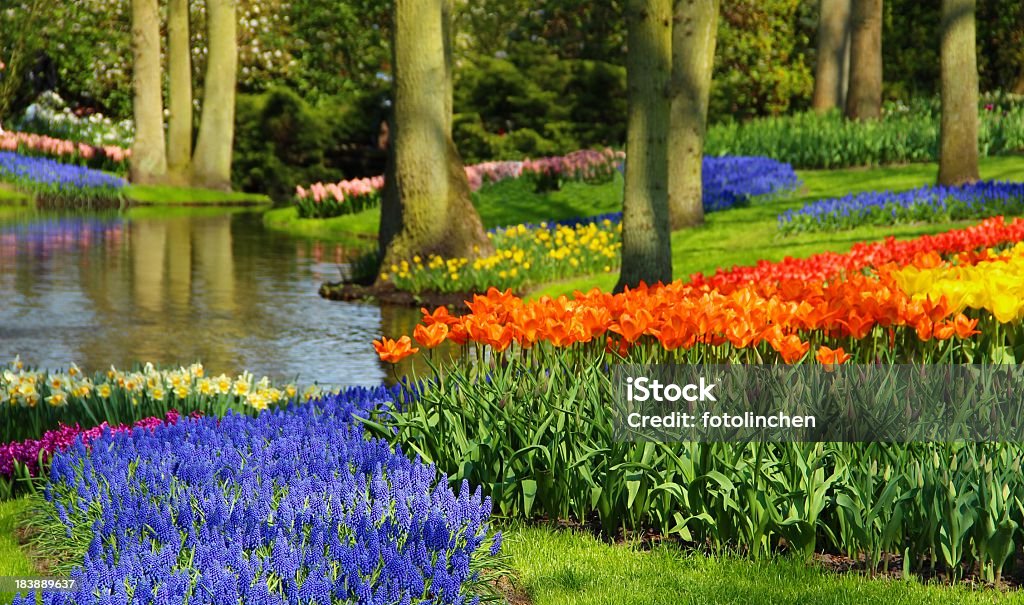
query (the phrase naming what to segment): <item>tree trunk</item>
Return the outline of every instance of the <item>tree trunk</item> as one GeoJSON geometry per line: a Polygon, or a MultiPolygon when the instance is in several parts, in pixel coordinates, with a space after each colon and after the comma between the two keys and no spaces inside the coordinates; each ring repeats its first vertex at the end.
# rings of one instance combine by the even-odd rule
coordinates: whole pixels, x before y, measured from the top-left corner
{"type": "Polygon", "coordinates": [[[201,119],[192,168],[193,183],[198,186],[214,189],[231,190],[231,166],[233,143],[237,65],[236,0],[207,0],[208,51],[201,119]]]}
{"type": "Polygon", "coordinates": [[[23,81],[23,72],[35,57],[42,45],[42,37],[38,30],[37,23],[42,16],[45,4],[43,0],[35,0],[26,6],[22,5],[18,10],[21,18],[15,21],[13,25],[18,28],[14,43],[10,47],[8,57],[0,56],[0,105],[0,132],[3,132],[2,123],[23,81]]]}
{"type": "Polygon", "coordinates": [[[150,184],[162,181],[167,170],[163,116],[160,45],[160,18],[157,0],[132,0],[133,100],[133,111],[135,123],[135,133],[131,158],[130,175],[133,182],[141,184],[150,184]]]}
{"type": "Polygon", "coordinates": [[[1020,73],[1011,89],[1012,94],[1024,95],[1024,68],[1022,68],[1020,73]]]}
{"type": "Polygon", "coordinates": [[[627,155],[622,226],[622,267],[616,290],[636,286],[642,281],[650,284],[670,281],[672,275],[670,233],[668,218],[668,172],[666,135],[670,120],[668,93],[671,72],[672,0],[628,0],[625,6],[627,25],[627,88],[628,106],[627,129],[627,155]]]}
{"type": "Polygon", "coordinates": [[[976,0],[942,0],[941,52],[941,101],[942,109],[940,133],[940,150],[938,183],[942,185],[958,185],[979,180],[978,151],[978,107],[979,85],[976,51],[976,25],[975,18],[976,0]]]}
{"type": "Polygon", "coordinates": [[[168,107],[170,113],[168,125],[168,182],[177,185],[188,184],[192,149],[192,131],[193,127],[191,49],[189,33],[189,0],[170,0],[168,8],[168,61],[169,83],[168,107]]]}
{"type": "Polygon", "coordinates": [[[858,120],[878,119],[881,115],[882,89],[883,78],[882,69],[882,0],[852,0],[851,22],[852,21],[849,82],[846,103],[846,114],[848,118],[858,120]]]}
{"type": "Polygon", "coordinates": [[[488,253],[493,249],[471,200],[470,191],[463,164],[451,137],[452,103],[451,54],[444,37],[450,30],[448,0],[395,0],[393,52],[394,82],[394,107],[385,188],[383,193],[379,241],[383,271],[387,271],[390,265],[413,257],[434,254],[447,258],[471,258],[488,253]]]}
{"type": "Polygon", "coordinates": [[[850,47],[850,0],[820,0],[815,85],[812,106],[819,113],[824,113],[834,109],[844,107],[848,78],[850,47]]]}
{"type": "Polygon", "coordinates": [[[707,125],[708,106],[715,53],[719,0],[676,0],[672,36],[672,57],[670,99],[670,125],[668,147],[668,197],[670,224],[673,231],[703,223],[702,174],[703,148],[707,125]]]}

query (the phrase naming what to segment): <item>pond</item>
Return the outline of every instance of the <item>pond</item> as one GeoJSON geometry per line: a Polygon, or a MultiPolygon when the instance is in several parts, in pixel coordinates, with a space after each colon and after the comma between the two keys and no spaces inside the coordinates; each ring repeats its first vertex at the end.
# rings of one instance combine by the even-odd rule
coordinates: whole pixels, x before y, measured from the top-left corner
{"type": "Polygon", "coordinates": [[[370,342],[381,335],[409,333],[419,315],[417,310],[362,303],[327,301],[316,294],[321,281],[337,279],[349,252],[338,244],[294,238],[264,229],[259,212],[200,209],[142,213],[141,209],[122,214],[56,215],[25,211],[0,213],[0,365],[17,355],[32,366],[50,369],[63,368],[73,361],[88,372],[149,361],[166,366],[202,361],[211,373],[239,373],[244,370],[282,380],[333,385],[379,385],[391,372],[378,360],[370,342]]]}

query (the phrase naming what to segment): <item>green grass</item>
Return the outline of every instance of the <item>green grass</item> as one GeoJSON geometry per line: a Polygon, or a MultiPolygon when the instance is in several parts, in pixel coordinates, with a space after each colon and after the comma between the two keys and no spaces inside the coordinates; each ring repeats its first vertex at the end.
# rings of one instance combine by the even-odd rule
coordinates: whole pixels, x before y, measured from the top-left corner
{"type": "Polygon", "coordinates": [[[30,198],[26,195],[3,183],[0,183],[0,204],[19,204],[27,202],[30,198]]]}
{"type": "Polygon", "coordinates": [[[629,546],[605,544],[588,535],[539,527],[517,527],[505,533],[504,549],[511,557],[511,565],[518,576],[518,586],[526,592],[534,605],[673,605],[727,603],[774,604],[844,604],[881,603],[892,605],[928,603],[961,604],[1022,603],[1024,598],[1019,592],[1000,593],[995,591],[924,584],[920,582],[886,579],[871,579],[855,574],[835,574],[786,557],[765,561],[752,561],[731,556],[711,557],[670,546],[642,550],[629,546]]]}
{"type": "Polygon", "coordinates": [[[239,192],[227,192],[198,188],[163,186],[137,185],[130,185],[125,188],[125,196],[131,204],[150,205],[266,205],[271,203],[269,198],[264,195],[239,192]]]}
{"type": "MultiPolygon", "coordinates": [[[[35,575],[36,571],[32,563],[19,546],[16,531],[17,524],[27,511],[30,502],[26,497],[8,501],[0,501],[0,576],[28,576],[35,575]]],[[[0,603],[9,603],[14,598],[14,593],[0,593],[0,603]]]]}
{"type": "MultiPolygon", "coordinates": [[[[760,260],[778,261],[787,256],[800,257],[824,251],[846,252],[856,242],[882,239],[890,235],[905,238],[944,231],[967,223],[943,223],[886,227],[865,227],[834,233],[812,233],[781,237],[777,232],[777,215],[783,211],[820,199],[867,191],[882,190],[905,190],[935,182],[937,164],[925,163],[878,168],[817,171],[797,171],[805,186],[792,197],[742,208],[708,214],[703,226],[674,233],[672,239],[674,277],[681,278],[697,272],[712,273],[718,268],[753,264],[760,260]]],[[[576,290],[584,291],[596,286],[609,291],[616,283],[619,274],[614,273],[586,276],[547,285],[532,292],[531,296],[570,294],[576,290]]],[[[981,159],[981,178],[1024,181],[1024,156],[1004,156],[981,159]]]]}
{"type": "MultiPolygon", "coordinates": [[[[474,203],[486,228],[549,220],[557,220],[620,211],[622,201],[622,177],[616,174],[613,182],[596,186],[573,182],[565,184],[561,190],[542,194],[535,193],[532,184],[526,179],[509,180],[485,187],[474,194],[474,203]]],[[[264,214],[264,224],[269,228],[287,232],[294,235],[349,242],[376,239],[380,216],[379,208],[368,209],[359,213],[326,219],[299,219],[295,206],[271,210],[264,214]]]]}

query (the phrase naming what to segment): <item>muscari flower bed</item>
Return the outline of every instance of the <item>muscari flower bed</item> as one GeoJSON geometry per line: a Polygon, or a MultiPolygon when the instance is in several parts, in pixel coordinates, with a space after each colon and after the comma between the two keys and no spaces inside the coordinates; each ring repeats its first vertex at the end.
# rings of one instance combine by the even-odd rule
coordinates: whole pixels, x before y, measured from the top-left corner
{"type": "Polygon", "coordinates": [[[1024,212],[1024,183],[997,181],[983,181],[960,186],[926,186],[902,192],[869,192],[822,200],[807,205],[797,210],[789,210],[779,215],[779,230],[786,234],[815,231],[835,231],[849,229],[864,225],[891,225],[904,223],[953,221],[983,218],[999,215],[1018,215],[1024,212]]]}
{"type": "Polygon", "coordinates": [[[106,207],[119,205],[121,200],[121,189],[127,184],[123,179],[103,172],[75,165],[64,164],[50,159],[26,156],[16,153],[0,151],[0,180],[12,183],[17,188],[34,196],[40,204],[50,207],[106,207]]]}
{"type": "MultiPolygon", "coordinates": [[[[412,459],[380,440],[367,438],[355,417],[396,399],[397,392],[383,388],[353,389],[306,404],[251,417],[229,414],[222,418],[181,419],[177,424],[102,435],[87,446],[80,441],[54,457],[45,496],[69,538],[85,534],[88,542],[83,562],[69,574],[77,583],[72,593],[44,592],[44,604],[151,603],[294,603],[326,605],[341,602],[373,604],[414,603],[478,603],[482,570],[500,548],[500,534],[489,535],[490,500],[464,484],[454,492],[433,467],[412,459]]],[[[31,594],[14,599],[20,605],[36,603],[31,594]]]]}

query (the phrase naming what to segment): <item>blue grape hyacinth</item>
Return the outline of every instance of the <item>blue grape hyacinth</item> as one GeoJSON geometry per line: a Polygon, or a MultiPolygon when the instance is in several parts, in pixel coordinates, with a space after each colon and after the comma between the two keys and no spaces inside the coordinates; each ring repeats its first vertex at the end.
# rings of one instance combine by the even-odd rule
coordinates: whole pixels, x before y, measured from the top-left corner
{"type": "MultiPolygon", "coordinates": [[[[307,404],[264,413],[255,418],[231,414],[223,418],[192,419],[156,430],[106,435],[85,447],[80,444],[54,457],[46,498],[57,507],[69,534],[82,527],[93,536],[82,564],[70,574],[77,583],[73,592],[44,594],[43,603],[80,605],[107,603],[197,604],[248,603],[300,604],[348,602],[378,605],[404,603],[468,604],[479,601],[468,588],[477,578],[475,560],[492,555],[494,540],[487,539],[491,502],[465,483],[455,491],[433,466],[411,459],[385,442],[367,437],[355,417],[395,400],[395,392],[381,387],[350,389],[307,404]]],[[[19,605],[35,603],[31,594],[14,600],[19,605]]]]}

